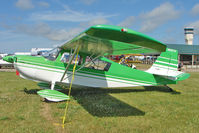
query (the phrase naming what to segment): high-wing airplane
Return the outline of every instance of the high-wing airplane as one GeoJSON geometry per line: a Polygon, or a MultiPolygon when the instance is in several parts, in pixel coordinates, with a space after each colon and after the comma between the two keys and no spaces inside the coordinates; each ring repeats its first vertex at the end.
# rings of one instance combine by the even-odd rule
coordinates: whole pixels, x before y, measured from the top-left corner
{"type": "Polygon", "coordinates": [[[48,83],[51,85],[51,89],[49,89],[38,91],[39,95],[51,101],[60,101],[69,99],[68,96],[54,89],[55,84],[69,84],[73,81],[73,85],[93,87],[113,88],[118,87],[152,86],[160,85],[177,84],[177,82],[188,78],[190,74],[181,72],[177,70],[178,64],[178,51],[176,50],[167,48],[166,45],[141,33],[125,28],[117,26],[105,25],[95,25],[80,34],[73,39],[54,49],[43,56],[27,56],[23,55],[11,56],[7,56],[3,58],[5,61],[13,63],[15,68],[19,73],[22,78],[48,83]],[[104,57],[109,55],[132,54],[147,54],[154,53],[161,53],[160,55],[150,69],[143,71],[125,66],[114,62],[104,57]],[[74,81],[72,79],[74,75],[74,81]]]}

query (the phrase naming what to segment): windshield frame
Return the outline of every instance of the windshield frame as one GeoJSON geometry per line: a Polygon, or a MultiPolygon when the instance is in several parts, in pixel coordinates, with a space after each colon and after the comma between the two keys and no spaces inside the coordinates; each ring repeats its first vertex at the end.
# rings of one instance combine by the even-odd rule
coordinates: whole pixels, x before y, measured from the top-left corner
{"type": "Polygon", "coordinates": [[[46,53],[42,55],[43,57],[49,60],[54,61],[56,60],[61,50],[59,47],[55,47],[57,48],[54,48],[46,53]]]}

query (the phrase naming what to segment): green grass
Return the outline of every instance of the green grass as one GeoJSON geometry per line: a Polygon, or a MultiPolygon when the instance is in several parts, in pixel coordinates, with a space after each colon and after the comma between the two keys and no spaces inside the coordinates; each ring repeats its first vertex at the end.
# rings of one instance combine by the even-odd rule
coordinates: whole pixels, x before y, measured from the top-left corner
{"type": "Polygon", "coordinates": [[[9,72],[0,72],[0,133],[8,133],[12,132],[17,133],[28,133],[26,132],[43,133],[65,132],[74,133],[102,133],[116,132],[120,133],[122,132],[127,133],[131,132],[140,133],[150,132],[165,133],[197,133],[199,130],[199,84],[197,84],[199,76],[199,73],[192,73],[190,78],[181,82],[177,85],[169,85],[174,89],[178,89],[181,93],[170,92],[166,87],[139,87],[131,88],[105,89],[83,88],[72,88],[72,98],[67,115],[67,121],[63,130],[59,124],[63,123],[61,118],[64,114],[65,102],[51,103],[43,102],[43,99],[35,93],[40,89],[35,82],[25,80],[15,76],[15,73],[9,72]]]}

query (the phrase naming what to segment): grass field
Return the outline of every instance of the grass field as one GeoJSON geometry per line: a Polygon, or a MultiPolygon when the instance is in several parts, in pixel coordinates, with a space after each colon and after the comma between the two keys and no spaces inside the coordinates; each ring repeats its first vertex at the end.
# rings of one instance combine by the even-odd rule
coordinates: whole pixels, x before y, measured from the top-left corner
{"type": "Polygon", "coordinates": [[[67,116],[67,122],[64,129],[59,125],[62,121],[61,117],[64,115],[65,102],[53,103],[45,103],[42,98],[35,93],[41,89],[35,84],[37,83],[31,81],[25,80],[18,77],[12,72],[0,72],[0,133],[47,133],[63,132],[72,133],[108,133],[110,132],[127,133],[131,132],[136,133],[148,132],[167,133],[195,133],[199,132],[199,84],[197,83],[199,78],[199,73],[192,73],[190,78],[181,82],[177,85],[169,85],[174,89],[178,89],[181,93],[170,92],[166,87],[143,87],[111,89],[89,89],[73,88],[72,91],[72,100],[71,100],[67,116]]]}

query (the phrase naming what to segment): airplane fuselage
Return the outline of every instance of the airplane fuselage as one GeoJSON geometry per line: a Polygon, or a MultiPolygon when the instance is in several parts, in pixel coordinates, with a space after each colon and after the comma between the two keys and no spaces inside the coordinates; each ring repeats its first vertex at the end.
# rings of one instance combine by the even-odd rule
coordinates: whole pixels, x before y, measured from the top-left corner
{"type": "MultiPolygon", "coordinates": [[[[131,67],[124,66],[107,59],[103,57],[102,60],[109,62],[111,65],[108,71],[102,70],[98,70],[96,69],[83,67],[83,68],[75,73],[73,84],[76,85],[86,86],[93,87],[103,87],[107,88],[124,87],[147,86],[150,86],[170,84],[175,84],[176,82],[168,79],[139,70],[130,68],[131,67]]],[[[60,57],[59,57],[54,61],[49,60],[41,56],[40,57],[34,56],[16,56],[17,60],[17,61],[14,62],[14,66],[17,71],[19,71],[21,77],[32,80],[46,82],[50,83],[53,82],[60,82],[62,76],[64,72],[67,65],[67,63],[64,63],[60,61],[60,57]]],[[[63,83],[70,83],[72,76],[72,71],[74,64],[71,64],[67,73],[64,78],[63,83]]],[[[78,64],[76,69],[82,67],[78,64]]]]}

